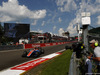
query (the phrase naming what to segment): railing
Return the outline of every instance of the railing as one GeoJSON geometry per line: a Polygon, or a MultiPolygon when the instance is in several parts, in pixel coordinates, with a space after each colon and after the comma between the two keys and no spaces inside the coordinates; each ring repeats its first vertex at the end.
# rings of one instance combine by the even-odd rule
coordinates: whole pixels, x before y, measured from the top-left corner
{"type": "Polygon", "coordinates": [[[76,56],[76,52],[73,52],[71,58],[70,62],[69,75],[85,75],[86,71],[86,69],[85,60],[83,59],[84,55],[82,53],[83,56],[81,58],[77,58],[76,56]]]}
{"type": "Polygon", "coordinates": [[[69,71],[69,75],[100,75],[100,73],[97,72],[98,69],[97,68],[96,62],[92,60],[89,59],[92,64],[92,72],[90,73],[88,73],[88,65],[86,65],[86,59],[88,58],[84,59],[85,54],[84,56],[84,53],[82,58],[76,58],[76,52],[73,52],[71,57],[69,71]],[[80,62],[81,60],[81,64],[80,62]],[[84,60],[84,61],[83,62],[83,60],[84,60]],[[82,66],[82,64],[83,64],[83,65],[82,66]]]}
{"type": "Polygon", "coordinates": [[[79,63],[80,59],[77,59],[76,56],[76,52],[73,52],[71,58],[70,62],[69,75],[79,75],[80,74],[79,67],[79,63]]]}
{"type": "Polygon", "coordinates": [[[70,63],[69,74],[70,75],[74,75],[74,56],[75,52],[73,52],[71,58],[70,63]]]}

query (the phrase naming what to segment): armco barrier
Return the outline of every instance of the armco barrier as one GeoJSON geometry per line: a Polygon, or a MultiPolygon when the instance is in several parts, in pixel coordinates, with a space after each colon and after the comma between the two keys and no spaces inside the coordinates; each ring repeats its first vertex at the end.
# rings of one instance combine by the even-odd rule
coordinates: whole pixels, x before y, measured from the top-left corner
{"type": "Polygon", "coordinates": [[[5,50],[10,50],[19,49],[23,49],[23,45],[2,45],[4,46],[0,46],[0,51],[5,50]]]}
{"type": "Polygon", "coordinates": [[[33,44],[25,44],[25,47],[23,48],[28,49],[29,48],[40,47],[51,46],[63,44],[77,42],[75,41],[70,41],[68,42],[61,42],[49,43],[43,43],[39,44],[41,43],[33,44]]]}
{"type": "Polygon", "coordinates": [[[70,64],[69,71],[69,75],[76,75],[75,68],[76,70],[75,65],[75,60],[74,62],[75,58],[74,60],[75,52],[73,52],[70,60],[70,64]]]}

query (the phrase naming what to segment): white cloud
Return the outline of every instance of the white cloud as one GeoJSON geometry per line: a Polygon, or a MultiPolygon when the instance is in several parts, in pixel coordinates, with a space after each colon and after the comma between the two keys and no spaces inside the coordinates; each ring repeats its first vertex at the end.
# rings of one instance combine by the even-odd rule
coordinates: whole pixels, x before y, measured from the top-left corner
{"type": "Polygon", "coordinates": [[[65,1],[66,3],[66,0],[57,0],[56,2],[58,6],[63,6],[64,4],[65,1]]]}
{"type": "Polygon", "coordinates": [[[53,29],[54,32],[56,30],[56,26],[54,26],[53,29]]]}
{"type": "Polygon", "coordinates": [[[90,12],[92,14],[100,13],[100,5],[95,6],[97,5],[87,5],[86,9],[87,8],[86,10],[90,12]]]}
{"type": "Polygon", "coordinates": [[[66,12],[67,11],[68,12],[72,10],[76,10],[77,8],[77,4],[73,1],[75,0],[57,0],[56,3],[58,7],[58,9],[62,12],[66,12]]]}
{"type": "Polygon", "coordinates": [[[0,6],[0,20],[1,22],[10,21],[14,21],[18,20],[16,21],[27,18],[32,19],[37,19],[44,18],[46,15],[46,10],[44,9],[42,10],[32,11],[27,8],[27,6],[23,5],[19,5],[19,4],[18,0],[8,0],[8,2],[2,2],[2,6],[0,6]]]}
{"type": "Polygon", "coordinates": [[[96,0],[96,3],[100,3],[100,0],[96,0]]]}
{"type": "MultiPolygon", "coordinates": [[[[81,12],[84,11],[90,12],[91,14],[92,15],[97,13],[100,12],[100,5],[98,3],[97,5],[95,1],[95,4],[92,4],[90,0],[88,0],[87,4],[84,0],[81,4],[80,2],[80,6],[77,8],[79,8],[76,12],[76,16],[69,24],[68,28],[66,30],[70,32],[71,36],[77,35],[76,26],[75,26],[77,23],[81,23],[81,12]]],[[[98,15],[98,22],[96,23],[100,24],[100,17],[98,15]]]]}
{"type": "Polygon", "coordinates": [[[76,26],[75,26],[77,23],[77,18],[75,18],[75,19],[71,21],[67,29],[65,30],[69,31],[69,32],[71,36],[75,36],[77,32],[76,30],[76,26]]]}
{"type": "Polygon", "coordinates": [[[35,21],[30,25],[36,25],[37,24],[37,20],[33,20],[35,21]]]}
{"type": "MultiPolygon", "coordinates": [[[[96,15],[94,14],[98,15],[100,12],[100,0],[95,0],[93,4],[93,1],[89,0],[85,1],[87,0],[83,0],[79,2],[81,3],[76,4],[74,0],[56,0],[56,4],[57,4],[59,10],[61,10],[61,12],[72,12],[72,10],[76,10],[76,14],[75,12],[76,17],[70,22],[68,28],[66,30],[70,32],[71,35],[76,35],[77,33],[75,24],[76,26],[77,23],[81,23],[81,12],[90,12],[92,16],[93,15],[96,15]]],[[[97,17],[98,21],[96,22],[99,26],[100,24],[100,16],[97,17]]],[[[95,21],[95,18],[94,19],[95,21]]]]}
{"type": "MultiPolygon", "coordinates": [[[[56,5],[57,3],[58,9],[62,12],[70,12],[71,11],[72,13],[72,10],[76,10],[76,15],[75,13],[76,17],[69,23],[69,26],[65,29],[70,32],[71,36],[76,34],[77,33],[76,30],[76,26],[74,26],[78,23],[80,23],[81,18],[80,20],[81,16],[81,7],[78,11],[79,6],[76,4],[74,0],[57,0],[56,5]]],[[[59,31],[60,36],[64,30],[61,28],[59,31]],[[61,33],[61,31],[62,31],[62,32],[61,33]]]]}
{"type": "Polygon", "coordinates": [[[43,30],[38,29],[37,31],[41,33],[43,33],[43,30]]]}
{"type": "Polygon", "coordinates": [[[30,32],[36,32],[43,33],[43,30],[37,29],[38,30],[33,31],[35,30],[31,30],[30,32]]]}
{"type": "Polygon", "coordinates": [[[83,1],[81,4],[82,6],[82,11],[86,11],[91,13],[92,14],[100,13],[100,0],[95,0],[95,2],[93,4],[91,0],[86,1],[88,2],[83,1]]]}
{"type": "Polygon", "coordinates": [[[60,17],[58,18],[59,22],[62,22],[62,19],[60,17]]]}
{"type": "Polygon", "coordinates": [[[96,17],[98,18],[97,24],[100,25],[100,16],[96,17]]]}
{"type": "Polygon", "coordinates": [[[52,20],[51,18],[52,22],[54,22],[57,15],[56,13],[52,18],[52,20]]]}
{"type": "MultiPolygon", "coordinates": [[[[87,4],[85,1],[82,3],[81,4],[82,9],[81,7],[82,11],[86,11],[91,13],[91,17],[92,15],[96,15],[100,13],[100,0],[95,0],[93,4],[91,0],[88,0],[87,4]]],[[[100,17],[98,15],[97,20],[98,18],[97,22],[95,19],[96,19],[96,17],[92,18],[95,20],[95,23],[97,23],[99,26],[100,24],[100,17]]]]}
{"type": "Polygon", "coordinates": [[[43,21],[41,26],[44,26],[45,25],[45,21],[43,21]]]}
{"type": "Polygon", "coordinates": [[[61,37],[62,35],[62,34],[64,31],[63,27],[62,29],[61,27],[58,32],[61,37]]]}
{"type": "Polygon", "coordinates": [[[48,14],[48,16],[53,16],[50,14],[48,14]]]}
{"type": "Polygon", "coordinates": [[[77,33],[76,26],[78,22],[80,25],[81,21],[81,9],[82,9],[80,5],[80,10],[79,8],[76,12],[76,16],[69,24],[69,25],[66,30],[69,31],[70,35],[73,36],[77,35],[77,33]]]}

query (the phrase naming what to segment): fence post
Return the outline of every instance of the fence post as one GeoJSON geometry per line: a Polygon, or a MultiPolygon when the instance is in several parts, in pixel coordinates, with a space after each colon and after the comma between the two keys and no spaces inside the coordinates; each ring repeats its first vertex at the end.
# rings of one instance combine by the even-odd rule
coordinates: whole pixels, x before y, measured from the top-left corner
{"type": "Polygon", "coordinates": [[[86,47],[85,53],[87,50],[88,52],[88,25],[83,25],[83,33],[84,37],[83,35],[84,39],[84,44],[86,47]]]}
{"type": "Polygon", "coordinates": [[[83,29],[83,33],[84,37],[83,35],[84,39],[84,44],[86,47],[85,54],[87,50],[88,52],[88,27],[91,23],[90,14],[90,12],[84,12],[81,14],[82,18],[82,23],[83,29]]]}

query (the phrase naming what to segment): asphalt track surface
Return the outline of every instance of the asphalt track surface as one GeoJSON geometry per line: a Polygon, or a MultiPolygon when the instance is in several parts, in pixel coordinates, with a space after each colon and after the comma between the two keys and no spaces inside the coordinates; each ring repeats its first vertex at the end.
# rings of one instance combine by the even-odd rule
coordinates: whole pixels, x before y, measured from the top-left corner
{"type": "MultiPolygon", "coordinates": [[[[5,51],[0,51],[0,71],[4,70],[10,67],[23,63],[28,61],[31,60],[36,59],[34,58],[24,58],[20,56],[24,53],[22,52],[26,50],[7,50],[5,51]]],[[[60,50],[65,49],[65,47],[66,45],[70,45],[72,44],[64,44],[62,45],[57,45],[53,46],[43,47],[43,48],[45,51],[46,52],[39,57],[43,56],[56,52],[60,50]]]]}

